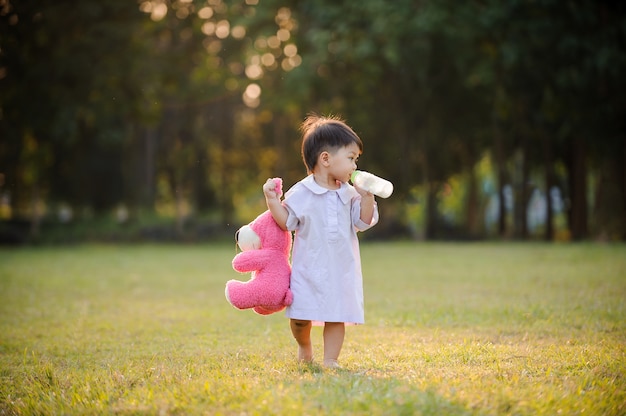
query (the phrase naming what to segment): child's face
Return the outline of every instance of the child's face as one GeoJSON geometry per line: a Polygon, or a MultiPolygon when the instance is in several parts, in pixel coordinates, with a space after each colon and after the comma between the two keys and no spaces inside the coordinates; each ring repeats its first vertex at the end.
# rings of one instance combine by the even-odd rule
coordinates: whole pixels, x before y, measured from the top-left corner
{"type": "Polygon", "coordinates": [[[329,163],[329,172],[335,179],[344,183],[348,181],[354,171],[357,167],[357,162],[360,155],[360,151],[358,146],[355,142],[347,146],[339,148],[335,152],[330,154],[329,163]]]}

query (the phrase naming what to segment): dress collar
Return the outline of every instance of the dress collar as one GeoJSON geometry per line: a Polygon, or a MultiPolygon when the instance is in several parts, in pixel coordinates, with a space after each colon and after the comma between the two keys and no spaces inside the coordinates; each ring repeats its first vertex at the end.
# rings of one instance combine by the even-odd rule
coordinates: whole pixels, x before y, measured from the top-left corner
{"type": "Polygon", "coordinates": [[[302,180],[302,184],[308,189],[312,192],[319,195],[329,192],[336,192],[343,204],[350,202],[351,198],[351,193],[352,187],[346,183],[341,183],[341,187],[336,190],[331,190],[323,187],[318,184],[314,179],[314,175],[311,174],[302,180]]]}

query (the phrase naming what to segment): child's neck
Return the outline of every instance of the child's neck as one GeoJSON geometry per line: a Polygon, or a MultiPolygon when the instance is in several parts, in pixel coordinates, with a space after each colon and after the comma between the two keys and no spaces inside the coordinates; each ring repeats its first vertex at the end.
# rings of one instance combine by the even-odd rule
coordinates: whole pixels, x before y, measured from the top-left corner
{"type": "Polygon", "coordinates": [[[324,188],[332,190],[336,190],[340,188],[341,184],[335,179],[331,177],[328,173],[323,171],[320,172],[318,171],[313,172],[314,179],[316,183],[324,188]]]}

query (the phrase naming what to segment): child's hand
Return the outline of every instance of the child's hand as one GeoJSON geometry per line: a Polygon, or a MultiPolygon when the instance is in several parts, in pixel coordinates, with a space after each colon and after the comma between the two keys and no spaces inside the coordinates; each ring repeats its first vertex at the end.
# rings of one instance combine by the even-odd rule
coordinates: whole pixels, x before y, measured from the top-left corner
{"type": "Polygon", "coordinates": [[[276,188],[277,188],[276,183],[274,179],[268,179],[263,186],[263,191],[266,199],[270,200],[275,199],[279,199],[280,196],[276,188]]]}
{"type": "Polygon", "coordinates": [[[357,191],[362,197],[372,197],[373,199],[374,195],[373,194],[367,191],[355,184],[353,184],[354,187],[357,191]]]}
{"type": "Polygon", "coordinates": [[[269,178],[263,186],[263,190],[265,197],[267,206],[275,221],[283,231],[287,231],[286,223],[289,215],[287,208],[282,205],[280,198],[283,194],[282,185],[282,178],[269,178]]]}

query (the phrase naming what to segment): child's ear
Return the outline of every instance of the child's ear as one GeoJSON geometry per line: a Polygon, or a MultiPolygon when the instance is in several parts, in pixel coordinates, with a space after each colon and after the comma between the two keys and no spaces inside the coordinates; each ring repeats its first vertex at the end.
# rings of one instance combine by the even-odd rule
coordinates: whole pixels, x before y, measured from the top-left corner
{"type": "Polygon", "coordinates": [[[319,155],[318,159],[318,163],[326,167],[329,165],[330,154],[326,151],[324,151],[319,155]]]}

